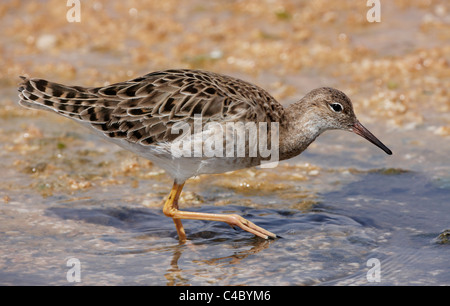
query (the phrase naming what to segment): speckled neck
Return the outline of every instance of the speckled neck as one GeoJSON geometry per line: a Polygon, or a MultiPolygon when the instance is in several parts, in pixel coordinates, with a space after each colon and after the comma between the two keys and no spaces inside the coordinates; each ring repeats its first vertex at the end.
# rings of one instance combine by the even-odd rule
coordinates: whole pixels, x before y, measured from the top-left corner
{"type": "Polygon", "coordinates": [[[298,155],[304,151],[324,130],[321,127],[320,117],[314,112],[315,108],[306,103],[302,100],[292,104],[285,108],[284,116],[283,120],[284,124],[280,127],[280,160],[288,159],[298,155]]]}

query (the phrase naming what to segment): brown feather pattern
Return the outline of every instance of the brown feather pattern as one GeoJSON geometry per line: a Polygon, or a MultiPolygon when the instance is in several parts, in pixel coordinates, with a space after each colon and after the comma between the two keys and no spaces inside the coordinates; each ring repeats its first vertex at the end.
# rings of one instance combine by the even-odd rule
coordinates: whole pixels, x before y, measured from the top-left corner
{"type": "Polygon", "coordinates": [[[203,123],[214,121],[223,123],[228,121],[279,122],[283,114],[283,107],[266,91],[254,85],[236,78],[205,71],[181,69],[154,72],[131,80],[102,87],[67,86],[40,79],[24,78],[19,88],[20,104],[26,107],[52,110],[62,115],[90,125],[109,137],[123,139],[146,146],[175,139],[179,134],[171,135],[170,131],[173,124],[180,121],[188,123],[192,127],[194,115],[201,114],[203,123]]]}

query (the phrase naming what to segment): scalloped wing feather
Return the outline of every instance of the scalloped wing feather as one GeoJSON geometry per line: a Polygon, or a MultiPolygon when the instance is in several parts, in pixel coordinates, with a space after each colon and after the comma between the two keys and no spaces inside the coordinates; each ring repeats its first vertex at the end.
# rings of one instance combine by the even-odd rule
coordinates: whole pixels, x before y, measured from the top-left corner
{"type": "Polygon", "coordinates": [[[50,110],[89,125],[111,138],[123,139],[146,146],[174,140],[180,135],[170,133],[173,125],[177,122],[186,122],[192,126],[194,115],[201,114],[203,123],[212,122],[241,121],[267,122],[280,120],[283,108],[277,101],[261,88],[238,79],[214,73],[196,70],[165,70],[151,73],[128,81],[97,88],[91,87],[67,86],[40,79],[32,79],[24,78],[19,88],[20,104],[26,107],[50,110]]]}

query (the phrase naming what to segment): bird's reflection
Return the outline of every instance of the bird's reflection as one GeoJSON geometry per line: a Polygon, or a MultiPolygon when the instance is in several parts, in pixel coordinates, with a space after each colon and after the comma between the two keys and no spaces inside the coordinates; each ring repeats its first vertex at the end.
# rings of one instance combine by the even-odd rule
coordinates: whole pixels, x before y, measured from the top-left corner
{"type": "MultiPolygon", "coordinates": [[[[190,280],[183,276],[183,269],[179,267],[178,262],[184,252],[191,252],[200,253],[200,251],[204,249],[204,244],[198,244],[188,240],[187,242],[180,242],[178,245],[174,246],[172,259],[165,275],[167,281],[166,285],[171,286],[186,286],[190,285],[190,280]]],[[[202,265],[214,266],[233,265],[240,263],[244,259],[251,255],[257,254],[263,250],[268,248],[270,244],[276,240],[265,240],[258,238],[253,238],[249,244],[253,246],[248,250],[239,251],[231,255],[221,257],[204,259],[194,260],[193,262],[202,265]]]]}
{"type": "Polygon", "coordinates": [[[167,271],[164,275],[167,280],[167,281],[166,285],[171,286],[185,286],[190,285],[189,281],[190,280],[182,276],[182,271],[179,267],[178,265],[178,261],[182,254],[184,250],[183,246],[181,245],[185,244],[180,242],[180,245],[175,247],[170,265],[167,271]]]}

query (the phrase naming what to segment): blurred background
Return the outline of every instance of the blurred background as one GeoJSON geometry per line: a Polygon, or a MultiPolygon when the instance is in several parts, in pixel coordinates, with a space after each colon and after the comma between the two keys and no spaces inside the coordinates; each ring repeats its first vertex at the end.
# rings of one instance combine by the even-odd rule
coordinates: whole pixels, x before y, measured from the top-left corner
{"type": "Polygon", "coordinates": [[[83,264],[82,284],[233,285],[368,284],[366,260],[379,257],[381,264],[381,284],[450,284],[448,245],[450,205],[450,6],[447,0],[409,0],[381,1],[380,22],[369,22],[367,1],[222,0],[156,1],[74,1],[75,7],[62,0],[35,1],[3,0],[0,4],[0,160],[3,174],[0,179],[0,284],[67,284],[65,261],[74,256],[83,264]],[[100,86],[133,78],[150,72],[170,68],[203,69],[235,76],[263,87],[285,106],[296,101],[313,88],[327,85],[342,90],[351,98],[360,121],[395,153],[390,157],[360,138],[343,132],[327,132],[300,156],[272,170],[250,169],[228,174],[195,178],[186,184],[182,207],[188,210],[220,213],[233,212],[242,214],[286,239],[267,242],[230,229],[227,225],[197,221],[186,221],[185,226],[192,244],[179,246],[172,222],[159,211],[171,185],[170,179],[153,164],[102,141],[74,123],[51,113],[22,109],[17,104],[17,87],[20,75],[42,78],[69,85],[100,86]],[[77,4],[80,22],[70,22],[77,4]]]}

